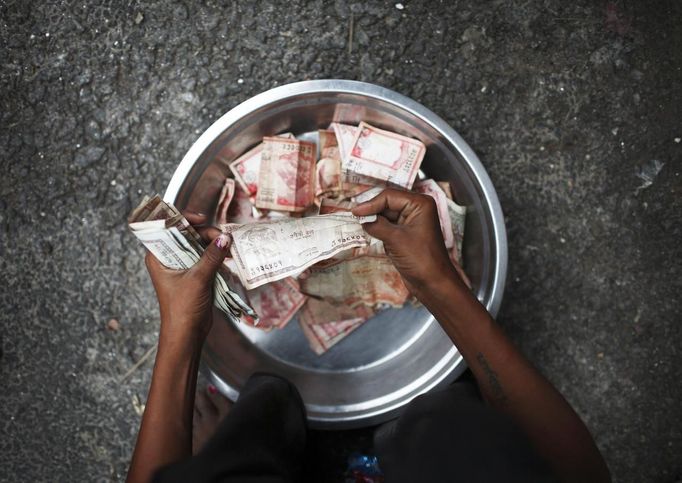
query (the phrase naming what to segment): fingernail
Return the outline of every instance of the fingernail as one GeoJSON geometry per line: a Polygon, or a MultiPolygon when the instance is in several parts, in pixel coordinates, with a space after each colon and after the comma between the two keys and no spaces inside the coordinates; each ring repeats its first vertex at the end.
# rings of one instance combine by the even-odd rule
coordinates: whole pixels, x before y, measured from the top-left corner
{"type": "Polygon", "coordinates": [[[222,233],[216,239],[215,243],[219,248],[224,250],[229,245],[231,238],[230,234],[222,233]]]}
{"type": "Polygon", "coordinates": [[[215,395],[218,392],[216,387],[214,385],[210,384],[207,387],[208,392],[215,395]]]}

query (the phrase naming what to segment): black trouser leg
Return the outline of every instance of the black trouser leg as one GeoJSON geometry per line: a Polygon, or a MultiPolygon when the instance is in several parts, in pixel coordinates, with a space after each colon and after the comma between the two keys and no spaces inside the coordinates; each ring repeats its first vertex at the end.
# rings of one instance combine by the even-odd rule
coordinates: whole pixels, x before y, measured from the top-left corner
{"type": "Polygon", "coordinates": [[[199,453],[186,461],[171,465],[159,471],[154,481],[159,482],[218,482],[275,483],[300,481],[306,435],[306,420],[304,407],[298,391],[291,383],[279,377],[266,374],[254,374],[246,383],[238,399],[214,435],[199,453]]]}

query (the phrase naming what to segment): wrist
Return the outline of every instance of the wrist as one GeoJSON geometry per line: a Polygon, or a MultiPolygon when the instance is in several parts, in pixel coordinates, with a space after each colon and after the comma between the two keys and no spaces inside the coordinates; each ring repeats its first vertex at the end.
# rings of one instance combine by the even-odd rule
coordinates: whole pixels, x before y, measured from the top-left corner
{"type": "Polygon", "coordinates": [[[449,266],[445,267],[440,267],[429,271],[429,276],[416,281],[412,281],[411,285],[417,293],[413,294],[420,299],[451,297],[453,292],[465,292],[469,290],[461,280],[454,267],[449,266]]]}
{"type": "Polygon", "coordinates": [[[453,267],[452,270],[444,270],[433,276],[416,287],[416,293],[414,294],[429,310],[434,316],[438,312],[445,310],[451,315],[455,315],[459,313],[467,312],[478,307],[485,310],[480,304],[469,288],[464,282],[453,267]]]}
{"type": "Polygon", "coordinates": [[[162,319],[160,326],[159,337],[159,348],[164,347],[171,348],[173,352],[192,353],[200,353],[208,331],[192,324],[181,321],[171,321],[162,319]]]}

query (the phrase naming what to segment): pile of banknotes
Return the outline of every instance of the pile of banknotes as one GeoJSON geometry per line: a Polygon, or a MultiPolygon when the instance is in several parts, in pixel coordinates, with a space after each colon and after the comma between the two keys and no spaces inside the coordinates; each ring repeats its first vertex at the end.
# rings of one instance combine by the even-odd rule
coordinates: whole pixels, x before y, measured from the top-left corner
{"type": "MultiPolygon", "coordinates": [[[[282,328],[295,318],[316,354],[324,353],[380,311],[392,307],[400,307],[413,299],[384,250],[382,242],[371,237],[363,230],[362,224],[374,221],[375,216],[357,217],[350,212],[353,207],[374,197],[388,186],[422,193],[435,199],[444,240],[453,262],[459,267],[466,214],[466,208],[455,203],[450,183],[418,178],[427,147],[420,141],[361,122],[358,126],[333,123],[310,140],[302,140],[289,133],[266,137],[257,145],[235,159],[228,151],[217,155],[229,169],[216,206],[214,224],[232,236],[230,255],[216,285],[216,305],[230,317],[267,331],[282,328]]],[[[201,253],[201,244],[192,228],[173,207],[163,204],[162,215],[156,207],[163,202],[154,197],[140,205],[131,217],[131,229],[155,256],[170,268],[184,268],[189,264],[176,262],[178,251],[190,253],[186,260],[195,260],[201,253]],[[179,238],[195,240],[182,243],[179,238]]]]}

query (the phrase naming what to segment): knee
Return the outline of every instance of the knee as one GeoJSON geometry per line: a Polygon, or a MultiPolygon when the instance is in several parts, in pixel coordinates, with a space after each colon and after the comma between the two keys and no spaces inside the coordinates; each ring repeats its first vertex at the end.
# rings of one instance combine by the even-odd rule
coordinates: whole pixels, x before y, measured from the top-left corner
{"type": "Polygon", "coordinates": [[[297,405],[303,406],[302,399],[296,387],[288,380],[280,376],[268,373],[258,372],[251,376],[244,387],[243,392],[267,392],[267,399],[272,401],[281,403],[286,401],[293,402],[297,405]]]}
{"type": "Polygon", "coordinates": [[[278,393],[287,394],[292,391],[297,391],[294,385],[286,379],[280,376],[263,372],[257,372],[252,375],[247,382],[246,386],[266,387],[271,391],[278,393]]]}

